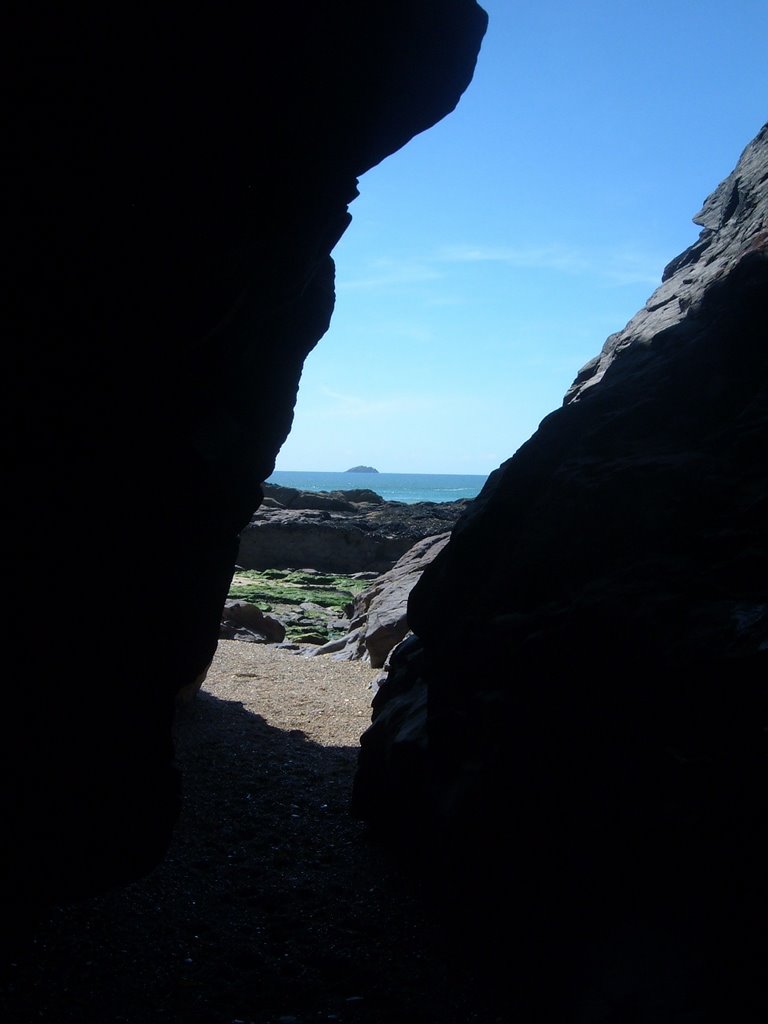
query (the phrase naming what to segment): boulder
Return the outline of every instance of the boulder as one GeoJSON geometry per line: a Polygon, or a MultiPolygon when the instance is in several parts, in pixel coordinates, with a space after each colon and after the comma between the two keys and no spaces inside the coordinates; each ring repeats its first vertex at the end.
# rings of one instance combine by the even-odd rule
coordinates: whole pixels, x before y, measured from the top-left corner
{"type": "Polygon", "coordinates": [[[372,585],[355,599],[351,613],[350,631],[347,636],[330,642],[312,651],[313,655],[332,654],[336,660],[365,660],[374,668],[383,668],[393,648],[405,638],[409,631],[407,612],[408,597],[424,569],[448,543],[450,531],[418,541],[398,561],[392,569],[376,578],[372,585]]]}
{"type": "Polygon", "coordinates": [[[256,605],[244,600],[226,600],[222,614],[219,637],[226,639],[252,639],[268,643],[280,643],[286,638],[286,626],[276,618],[261,611],[256,605]],[[242,635],[242,630],[247,630],[250,636],[246,637],[242,635]]]}

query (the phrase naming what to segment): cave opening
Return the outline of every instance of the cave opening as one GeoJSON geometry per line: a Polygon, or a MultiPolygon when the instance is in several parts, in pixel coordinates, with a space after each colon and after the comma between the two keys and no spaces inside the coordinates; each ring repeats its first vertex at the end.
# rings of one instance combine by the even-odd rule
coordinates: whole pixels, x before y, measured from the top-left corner
{"type": "MultiPolygon", "coordinates": [[[[489,1024],[524,1014],[558,1020],[655,1016],[753,1021],[765,1006],[765,430],[765,128],[762,11],[711,11],[697,23],[659,3],[608,15],[558,3],[513,11],[492,0],[493,33],[472,0],[310,4],[274,8],[269,28],[253,7],[222,21],[205,9],[84,16],[25,9],[14,26],[7,229],[7,322],[12,343],[5,577],[8,674],[3,762],[2,1015],[9,1020],[283,1024],[321,1019],[489,1024]],[[220,614],[242,538],[277,456],[293,458],[302,443],[315,468],[379,467],[504,473],[430,562],[409,565],[407,639],[382,633],[401,655],[381,687],[375,662],[220,637],[220,614]],[[367,748],[356,742],[377,700],[367,748]],[[425,889],[445,916],[423,915],[425,889]],[[347,349],[333,340],[352,314],[347,349]],[[356,782],[360,816],[344,806],[356,782]],[[177,695],[191,684],[198,696],[180,707],[177,695]],[[387,857],[371,834],[396,845],[387,857]],[[318,428],[335,421],[338,441],[318,428]]],[[[306,565],[302,554],[299,605],[315,606],[333,568],[306,565]]],[[[346,645],[364,587],[344,604],[346,645]]],[[[331,522],[334,509],[314,507],[309,520],[331,522]]],[[[373,639],[373,600],[362,643],[373,639]]]]}

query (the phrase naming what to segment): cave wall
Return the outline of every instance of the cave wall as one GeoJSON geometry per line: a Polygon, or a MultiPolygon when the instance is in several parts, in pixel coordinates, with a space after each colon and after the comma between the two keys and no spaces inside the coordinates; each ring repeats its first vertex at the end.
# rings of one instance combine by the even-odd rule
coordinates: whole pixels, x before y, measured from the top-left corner
{"type": "Polygon", "coordinates": [[[2,747],[3,899],[11,926],[39,907],[126,881],[150,869],[166,849],[179,799],[171,736],[175,694],[204,671],[214,651],[241,530],[261,501],[261,487],[290,428],[303,360],[328,327],[334,304],[333,246],[348,226],[359,176],[451,111],[470,82],[488,17],[473,0],[391,0],[366,4],[301,0],[287,5],[186,5],[23,8],[5,16],[9,89],[5,93],[7,168],[4,221],[4,351],[10,364],[5,544],[5,727],[2,747]],[[156,614],[165,597],[172,598],[176,622],[156,614]]]}
{"type": "Polygon", "coordinates": [[[590,1020],[683,1020],[717,1021],[758,1019],[767,995],[765,930],[768,847],[768,127],[764,126],[693,220],[703,228],[696,243],[669,263],[660,286],[633,319],[578,373],[563,402],[513,456],[496,470],[410,594],[407,618],[415,636],[392,654],[390,674],[376,695],[371,726],[362,738],[353,809],[377,835],[417,862],[423,856],[438,900],[473,941],[485,965],[493,962],[511,1013],[532,1000],[542,1020],[575,1021],[599,969],[590,1020]]]}

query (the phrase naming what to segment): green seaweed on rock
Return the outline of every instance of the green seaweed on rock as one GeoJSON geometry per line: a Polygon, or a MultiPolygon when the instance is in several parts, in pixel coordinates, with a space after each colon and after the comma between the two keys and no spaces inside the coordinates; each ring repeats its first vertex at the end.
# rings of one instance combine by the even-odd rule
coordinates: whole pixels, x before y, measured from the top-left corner
{"type": "Polygon", "coordinates": [[[246,601],[281,620],[286,625],[286,641],[311,644],[321,644],[343,633],[345,629],[333,630],[333,620],[345,620],[351,611],[354,598],[370,585],[370,579],[359,579],[349,575],[326,573],[312,570],[268,569],[264,570],[236,570],[228,594],[229,599],[246,601]]]}

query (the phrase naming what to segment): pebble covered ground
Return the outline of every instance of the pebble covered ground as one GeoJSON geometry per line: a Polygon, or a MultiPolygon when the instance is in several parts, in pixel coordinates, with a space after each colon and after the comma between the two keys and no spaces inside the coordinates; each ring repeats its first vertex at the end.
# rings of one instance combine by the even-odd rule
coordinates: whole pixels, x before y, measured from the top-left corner
{"type": "Polygon", "coordinates": [[[201,693],[179,714],[176,742],[185,795],[183,810],[168,857],[147,877],[109,895],[56,909],[0,972],[0,1019],[6,1024],[349,1024],[492,1024],[501,1018],[478,1001],[483,989],[453,961],[427,911],[417,883],[368,838],[348,810],[360,736],[370,720],[371,682],[376,672],[363,664],[302,657],[262,645],[222,641],[201,693]]]}

